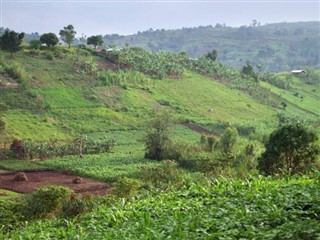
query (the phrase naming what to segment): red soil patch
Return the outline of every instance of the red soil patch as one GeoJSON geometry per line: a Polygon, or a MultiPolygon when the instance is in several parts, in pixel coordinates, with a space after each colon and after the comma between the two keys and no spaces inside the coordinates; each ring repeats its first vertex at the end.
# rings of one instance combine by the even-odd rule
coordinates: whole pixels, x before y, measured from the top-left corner
{"type": "Polygon", "coordinates": [[[47,185],[56,185],[68,187],[75,191],[77,193],[83,193],[88,192],[95,195],[103,195],[107,193],[110,188],[108,184],[90,179],[86,178],[81,178],[81,182],[76,184],[73,182],[77,177],[68,173],[63,173],[55,171],[48,171],[25,172],[25,173],[29,181],[17,181],[14,179],[17,173],[13,172],[2,174],[0,174],[0,188],[9,190],[21,193],[28,193],[36,191],[39,187],[47,185]]]}

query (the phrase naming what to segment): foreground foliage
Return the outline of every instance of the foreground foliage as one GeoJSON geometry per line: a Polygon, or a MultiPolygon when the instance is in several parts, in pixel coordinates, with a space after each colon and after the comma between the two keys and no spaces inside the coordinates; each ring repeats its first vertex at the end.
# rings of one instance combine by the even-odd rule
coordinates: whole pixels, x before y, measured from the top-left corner
{"type": "Polygon", "coordinates": [[[132,201],[119,200],[107,201],[99,205],[91,212],[82,216],[82,220],[68,220],[64,219],[52,221],[39,221],[28,224],[22,228],[4,235],[0,232],[0,237],[7,239],[123,239],[237,239],[318,239],[320,235],[319,215],[320,209],[319,175],[315,177],[304,177],[281,180],[260,177],[243,180],[231,180],[223,178],[211,179],[199,178],[197,183],[188,181],[181,190],[159,191],[153,191],[144,194],[132,201]]]}

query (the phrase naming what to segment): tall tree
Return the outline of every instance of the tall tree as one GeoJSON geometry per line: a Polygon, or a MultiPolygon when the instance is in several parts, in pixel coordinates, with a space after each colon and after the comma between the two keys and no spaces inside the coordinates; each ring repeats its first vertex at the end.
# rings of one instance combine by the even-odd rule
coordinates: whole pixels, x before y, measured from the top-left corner
{"type": "Polygon", "coordinates": [[[218,56],[218,53],[216,49],[214,49],[205,56],[213,61],[216,61],[218,56]]]}
{"type": "Polygon", "coordinates": [[[102,38],[102,35],[95,35],[97,36],[92,36],[87,39],[87,44],[90,45],[94,45],[94,49],[96,49],[97,46],[101,46],[103,43],[104,42],[102,38]]]}
{"type": "Polygon", "coordinates": [[[75,37],[76,31],[74,29],[73,25],[68,25],[66,28],[65,26],[63,30],[60,30],[59,34],[64,42],[68,44],[69,48],[75,37]]]}
{"type": "Polygon", "coordinates": [[[57,36],[55,35],[57,34],[51,33],[46,33],[42,35],[41,35],[40,39],[41,43],[43,43],[47,45],[48,47],[57,45],[57,44],[59,41],[57,36]]]}
{"type": "Polygon", "coordinates": [[[13,53],[18,51],[21,49],[20,46],[24,37],[24,33],[17,33],[14,31],[10,31],[6,30],[4,34],[0,37],[0,47],[3,51],[4,50],[11,52],[11,58],[13,57],[13,53]]]}

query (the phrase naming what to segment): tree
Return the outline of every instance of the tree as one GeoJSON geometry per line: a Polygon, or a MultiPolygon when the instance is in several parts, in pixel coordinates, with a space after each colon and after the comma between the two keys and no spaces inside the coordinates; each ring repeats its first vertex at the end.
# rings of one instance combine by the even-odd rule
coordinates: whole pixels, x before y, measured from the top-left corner
{"type": "Polygon", "coordinates": [[[241,73],[247,76],[251,77],[255,79],[257,79],[257,75],[254,71],[254,69],[252,65],[248,62],[247,61],[246,65],[243,66],[241,70],[241,73]]]}
{"type": "Polygon", "coordinates": [[[216,61],[217,59],[218,53],[216,49],[214,49],[205,56],[213,61],[216,61]]]}
{"type": "Polygon", "coordinates": [[[267,175],[272,175],[282,173],[305,173],[315,161],[316,158],[319,153],[319,147],[314,144],[318,139],[318,138],[315,132],[309,130],[300,123],[290,124],[283,125],[270,134],[269,141],[265,145],[266,151],[258,158],[258,170],[267,175]]]}
{"type": "Polygon", "coordinates": [[[18,51],[21,49],[20,46],[24,37],[24,33],[17,33],[14,31],[10,31],[6,30],[4,34],[0,37],[0,47],[2,50],[6,50],[10,52],[11,52],[11,58],[13,57],[13,53],[18,51]]]}
{"type": "Polygon", "coordinates": [[[68,44],[69,48],[75,37],[76,31],[74,29],[73,25],[68,25],[66,28],[65,26],[63,30],[60,30],[59,34],[64,42],[68,44]]]}
{"type": "Polygon", "coordinates": [[[40,39],[41,43],[46,44],[48,47],[57,45],[59,41],[58,36],[57,38],[56,34],[52,33],[48,33],[41,35],[40,39]]]}
{"type": "Polygon", "coordinates": [[[227,127],[220,138],[219,145],[219,147],[224,155],[231,155],[233,152],[234,148],[235,148],[238,136],[238,132],[236,128],[232,127],[227,127]]]}
{"type": "Polygon", "coordinates": [[[37,49],[35,50],[40,49],[41,45],[41,41],[39,40],[31,40],[29,43],[30,48],[33,49],[37,49]]]}
{"type": "Polygon", "coordinates": [[[104,42],[102,38],[102,35],[95,35],[97,36],[92,36],[87,38],[87,44],[90,45],[94,45],[94,48],[95,50],[97,46],[101,46],[103,43],[104,42]]]}
{"type": "Polygon", "coordinates": [[[145,156],[146,158],[158,160],[158,161],[163,160],[165,153],[165,151],[170,143],[171,142],[169,137],[172,121],[168,114],[162,113],[158,113],[156,117],[149,122],[147,133],[145,146],[146,144],[145,152],[145,156]]]}

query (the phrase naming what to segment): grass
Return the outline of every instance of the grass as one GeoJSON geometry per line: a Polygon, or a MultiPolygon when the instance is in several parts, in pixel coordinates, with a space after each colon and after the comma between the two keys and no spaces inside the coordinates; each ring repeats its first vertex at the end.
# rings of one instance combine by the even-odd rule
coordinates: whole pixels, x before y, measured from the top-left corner
{"type": "Polygon", "coordinates": [[[12,171],[32,171],[45,170],[49,168],[44,166],[43,166],[34,161],[24,160],[1,160],[0,163],[0,169],[2,169],[12,171]]]}
{"type": "Polygon", "coordinates": [[[228,88],[222,84],[194,73],[188,72],[183,79],[179,81],[171,80],[157,82],[157,87],[159,87],[159,95],[155,98],[165,98],[173,104],[181,103],[183,107],[189,110],[191,115],[196,114],[211,120],[219,121],[224,120],[224,121],[236,118],[243,119],[242,120],[256,118],[257,121],[258,119],[272,117],[273,111],[267,107],[259,104],[250,97],[238,91],[228,88]]]}
{"type": "Polygon", "coordinates": [[[7,133],[11,138],[26,139],[42,140],[47,140],[51,138],[54,139],[67,139],[69,138],[67,134],[63,128],[52,118],[48,116],[42,116],[32,114],[25,111],[21,111],[17,110],[18,111],[8,111],[5,116],[5,120],[7,124],[7,133]]]}
{"type": "Polygon", "coordinates": [[[310,89],[315,89],[319,91],[319,87],[315,86],[311,87],[306,84],[300,82],[296,82],[292,81],[293,87],[291,90],[280,89],[272,85],[265,82],[261,82],[262,86],[269,89],[273,92],[279,95],[288,102],[289,102],[288,111],[294,114],[308,112],[310,117],[314,119],[318,119],[320,115],[319,104],[319,94],[315,93],[310,89]]]}
{"type": "Polygon", "coordinates": [[[31,90],[32,93],[42,98],[44,103],[47,107],[55,109],[56,108],[68,108],[72,109],[73,108],[92,107],[94,105],[93,104],[85,99],[82,95],[81,89],[77,89],[64,86],[59,86],[61,87],[49,88],[45,89],[41,88],[31,90]]]}
{"type": "Polygon", "coordinates": [[[0,202],[9,201],[13,198],[17,198],[18,197],[22,195],[20,194],[12,191],[1,189],[0,189],[0,202]]]}

